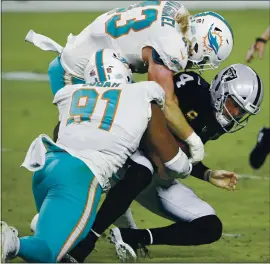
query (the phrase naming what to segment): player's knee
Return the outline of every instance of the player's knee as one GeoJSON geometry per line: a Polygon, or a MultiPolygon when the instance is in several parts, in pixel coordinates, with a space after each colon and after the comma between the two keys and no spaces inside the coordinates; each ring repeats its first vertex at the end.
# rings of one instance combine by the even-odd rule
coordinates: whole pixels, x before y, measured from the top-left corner
{"type": "Polygon", "coordinates": [[[212,215],[211,218],[211,226],[209,226],[210,228],[210,243],[212,243],[219,240],[221,238],[222,234],[223,226],[221,221],[216,215],[212,215]]]}
{"type": "Polygon", "coordinates": [[[197,222],[199,229],[203,230],[204,236],[204,240],[205,240],[203,244],[209,244],[218,241],[221,237],[223,228],[221,220],[215,215],[209,215],[199,218],[195,219],[194,222],[197,222]]]}

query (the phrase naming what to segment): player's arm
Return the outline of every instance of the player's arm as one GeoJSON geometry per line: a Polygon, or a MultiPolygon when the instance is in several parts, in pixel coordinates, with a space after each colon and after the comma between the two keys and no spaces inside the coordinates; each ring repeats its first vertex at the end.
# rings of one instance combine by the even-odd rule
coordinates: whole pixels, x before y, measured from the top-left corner
{"type": "Polygon", "coordinates": [[[152,111],[152,115],[151,119],[148,124],[148,127],[144,135],[143,140],[143,146],[146,153],[151,158],[154,154],[159,157],[166,167],[173,171],[177,173],[177,177],[184,178],[189,175],[192,168],[192,166],[184,152],[180,149],[175,139],[168,129],[167,126],[165,117],[161,109],[155,104],[151,104],[152,111]]]}
{"type": "Polygon", "coordinates": [[[165,104],[164,111],[168,125],[171,131],[179,138],[186,141],[189,145],[192,159],[192,162],[196,163],[202,160],[204,156],[204,148],[203,144],[200,139],[188,123],[185,118],[181,110],[178,105],[178,100],[174,92],[173,74],[175,74],[164,65],[156,59],[153,58],[153,48],[149,47],[144,47],[142,54],[144,60],[148,62],[149,66],[148,71],[148,80],[156,81],[158,83],[162,86],[165,92],[166,98],[165,104]]]}
{"type": "Polygon", "coordinates": [[[270,37],[270,25],[266,30],[260,37],[256,38],[256,40],[254,44],[253,43],[251,47],[248,51],[246,57],[246,61],[249,62],[253,59],[255,53],[257,52],[259,58],[262,58],[264,51],[265,44],[269,41],[270,37]]]}
{"type": "Polygon", "coordinates": [[[211,169],[203,164],[202,162],[199,163],[193,166],[192,170],[191,175],[199,179],[204,180],[209,182],[217,187],[222,188],[228,190],[235,190],[235,189],[237,182],[237,176],[234,172],[230,172],[225,170],[215,170],[211,169]]]}

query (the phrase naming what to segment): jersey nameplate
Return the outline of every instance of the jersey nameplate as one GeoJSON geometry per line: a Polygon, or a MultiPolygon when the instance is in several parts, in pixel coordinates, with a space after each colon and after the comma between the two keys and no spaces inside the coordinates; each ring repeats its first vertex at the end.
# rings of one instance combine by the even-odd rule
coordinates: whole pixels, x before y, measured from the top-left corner
{"type": "Polygon", "coordinates": [[[179,3],[174,1],[167,1],[162,11],[161,24],[162,28],[163,27],[166,25],[173,27],[175,27],[175,25],[176,21],[174,19],[177,12],[177,11],[181,9],[182,5],[182,4],[179,3]]]}
{"type": "Polygon", "coordinates": [[[92,86],[99,87],[109,87],[113,88],[121,86],[120,85],[120,83],[110,82],[96,82],[92,83],[87,83],[82,86],[85,87],[92,86]]]}

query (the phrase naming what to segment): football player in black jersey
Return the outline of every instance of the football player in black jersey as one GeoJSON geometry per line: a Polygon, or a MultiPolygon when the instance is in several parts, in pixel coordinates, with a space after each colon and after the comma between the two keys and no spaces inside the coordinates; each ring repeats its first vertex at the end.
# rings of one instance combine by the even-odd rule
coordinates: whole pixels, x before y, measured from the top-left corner
{"type": "MultiPolygon", "coordinates": [[[[210,85],[199,75],[193,72],[178,73],[174,76],[175,90],[181,108],[188,122],[205,143],[209,140],[215,140],[225,133],[232,133],[246,126],[249,116],[258,114],[263,96],[263,87],[259,76],[249,67],[240,64],[236,64],[223,69],[215,78],[210,85]]],[[[200,198],[189,188],[166,174],[162,182],[154,176],[152,182],[136,199],[141,205],[156,214],[176,222],[169,226],[158,228],[145,229],[115,228],[111,230],[111,240],[115,244],[117,253],[120,259],[124,261],[136,258],[136,249],[149,245],[198,245],[211,243],[216,241],[222,236],[222,223],[211,206],[200,198]]],[[[95,247],[95,243],[102,233],[125,211],[136,196],[132,191],[138,180],[138,175],[143,176],[144,172],[142,168],[152,170],[151,163],[135,157],[128,169],[124,178],[110,190],[97,215],[94,225],[86,238],[71,251],[70,255],[80,262],[84,261],[87,256],[95,247]]],[[[200,162],[194,166],[191,175],[199,179],[207,181],[218,187],[233,190],[238,179],[235,173],[222,170],[212,170],[200,162]]],[[[123,217],[127,226],[136,227],[129,210],[123,217]]],[[[151,154],[151,150],[147,149],[149,159],[157,166],[160,173],[164,172],[155,156],[151,154]]],[[[118,219],[118,226],[121,226],[121,219],[118,219]]],[[[70,261],[69,258],[61,261],[70,261]]]]}
{"type": "MultiPolygon", "coordinates": [[[[210,85],[199,75],[193,72],[186,72],[177,74],[174,78],[175,88],[175,92],[179,101],[179,105],[193,129],[201,138],[204,143],[210,140],[215,140],[225,133],[232,133],[244,128],[247,123],[250,116],[255,115],[259,112],[261,103],[263,98],[263,86],[259,76],[250,68],[244,65],[236,64],[223,69],[215,78],[210,85]]],[[[135,199],[142,205],[154,213],[176,222],[168,227],[145,229],[115,228],[111,230],[111,241],[115,244],[117,253],[120,259],[126,261],[133,257],[136,253],[137,245],[180,245],[182,246],[208,244],[216,241],[222,236],[222,223],[211,206],[197,197],[194,192],[183,184],[173,179],[166,187],[156,182],[148,187],[135,199]]],[[[201,162],[194,166],[191,175],[195,177],[209,182],[218,187],[230,190],[227,184],[237,179],[235,173],[222,170],[212,170],[201,162]]]]}

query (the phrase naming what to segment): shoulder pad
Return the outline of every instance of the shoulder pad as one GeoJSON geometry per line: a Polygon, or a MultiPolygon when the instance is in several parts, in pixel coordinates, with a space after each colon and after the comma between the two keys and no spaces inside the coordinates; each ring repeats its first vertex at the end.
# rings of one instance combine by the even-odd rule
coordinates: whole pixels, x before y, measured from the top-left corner
{"type": "Polygon", "coordinates": [[[174,72],[177,72],[183,69],[185,69],[188,61],[188,48],[185,41],[182,39],[185,39],[182,34],[176,31],[173,33],[175,34],[171,34],[165,37],[161,37],[156,39],[155,41],[151,41],[152,47],[155,49],[163,63],[171,70],[174,72]]]}

